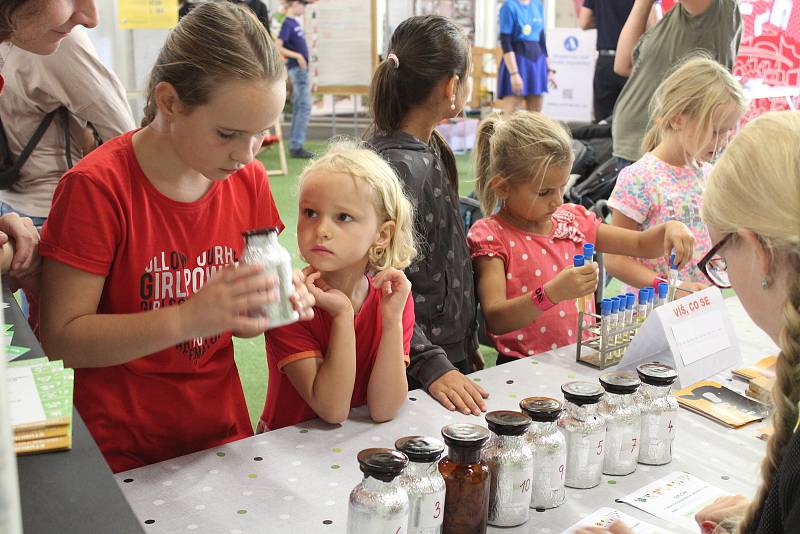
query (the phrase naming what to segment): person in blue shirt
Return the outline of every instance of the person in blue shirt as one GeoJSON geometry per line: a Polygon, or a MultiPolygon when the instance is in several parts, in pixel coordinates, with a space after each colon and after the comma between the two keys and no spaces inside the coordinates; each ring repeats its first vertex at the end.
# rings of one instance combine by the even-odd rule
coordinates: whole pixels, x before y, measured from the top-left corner
{"type": "Polygon", "coordinates": [[[307,2],[302,0],[290,0],[287,5],[286,17],[281,27],[276,43],[281,54],[288,59],[286,63],[288,75],[292,85],[292,119],[289,146],[290,157],[307,159],[313,157],[313,153],[304,148],[312,104],[308,68],[309,52],[303,29],[298,19],[303,16],[307,2]]]}
{"type": "Polygon", "coordinates": [[[548,67],[546,42],[544,26],[544,10],[541,0],[506,0],[501,7],[499,18],[500,39],[503,55],[498,74],[498,87],[497,98],[502,102],[501,106],[504,112],[509,114],[521,107],[530,111],[542,111],[544,93],[548,92],[548,84],[555,86],[554,71],[548,67]]]}

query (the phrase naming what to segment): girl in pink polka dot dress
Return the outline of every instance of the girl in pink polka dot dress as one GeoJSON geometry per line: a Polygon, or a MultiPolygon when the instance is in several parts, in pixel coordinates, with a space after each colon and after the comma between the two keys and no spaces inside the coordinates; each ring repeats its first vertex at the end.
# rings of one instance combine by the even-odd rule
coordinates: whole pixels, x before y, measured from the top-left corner
{"type": "Polygon", "coordinates": [[[479,129],[476,150],[476,190],[484,213],[494,214],[476,222],[469,231],[468,240],[477,277],[479,299],[490,336],[499,352],[498,364],[554,349],[577,342],[578,313],[575,299],[592,293],[597,287],[597,269],[594,263],[578,268],[572,268],[572,256],[582,253],[584,243],[596,243],[597,251],[652,258],[675,252],[680,267],[692,258],[694,239],[689,229],[678,221],[669,221],[641,232],[606,225],[582,206],[563,204],[563,196],[573,159],[570,136],[563,126],[539,113],[520,111],[505,119],[493,117],[483,122],[479,129]]]}

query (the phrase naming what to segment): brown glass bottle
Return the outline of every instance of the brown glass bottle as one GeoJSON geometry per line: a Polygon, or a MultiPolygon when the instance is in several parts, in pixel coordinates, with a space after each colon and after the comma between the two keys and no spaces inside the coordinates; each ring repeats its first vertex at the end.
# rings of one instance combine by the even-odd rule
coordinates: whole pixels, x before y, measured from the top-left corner
{"type": "Polygon", "coordinates": [[[490,437],[488,430],[480,426],[471,424],[452,424],[442,428],[442,435],[448,448],[447,456],[439,462],[439,470],[445,481],[446,487],[443,534],[482,534],[486,533],[490,490],[491,474],[488,465],[481,460],[481,450],[490,437]]]}

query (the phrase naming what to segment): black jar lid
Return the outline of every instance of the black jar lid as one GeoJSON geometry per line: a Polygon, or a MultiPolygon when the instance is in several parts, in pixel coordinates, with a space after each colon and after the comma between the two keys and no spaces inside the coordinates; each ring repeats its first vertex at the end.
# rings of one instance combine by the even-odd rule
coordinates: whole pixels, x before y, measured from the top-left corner
{"type": "Polygon", "coordinates": [[[677,373],[671,366],[657,362],[653,362],[643,364],[637,367],[637,372],[642,382],[650,385],[661,386],[667,386],[672,384],[677,378],[677,373]]]}
{"type": "Polygon", "coordinates": [[[578,405],[595,404],[599,402],[605,392],[602,387],[598,384],[582,381],[574,381],[563,384],[561,387],[562,392],[566,400],[578,405]]]}
{"type": "Polygon", "coordinates": [[[481,449],[489,439],[490,435],[487,429],[479,425],[464,423],[457,423],[448,425],[442,428],[441,433],[444,439],[445,444],[450,447],[477,449],[481,449]]]}
{"type": "Polygon", "coordinates": [[[527,431],[531,424],[531,418],[522,412],[500,410],[488,412],[485,417],[490,431],[498,435],[511,436],[517,436],[522,435],[527,431]]]}
{"type": "Polygon", "coordinates": [[[600,383],[605,390],[609,393],[621,395],[633,394],[638,389],[641,384],[640,380],[633,372],[627,371],[611,371],[601,375],[599,379],[600,383]]]}
{"type": "Polygon", "coordinates": [[[252,229],[242,232],[242,236],[246,238],[253,236],[266,235],[272,233],[278,233],[279,229],[276,227],[268,227],[264,228],[252,229]]]}
{"type": "Polygon", "coordinates": [[[519,405],[522,411],[534,421],[539,422],[551,422],[557,420],[563,409],[563,404],[554,398],[546,397],[529,397],[520,401],[519,405]]]}
{"type": "Polygon", "coordinates": [[[420,436],[408,436],[398,439],[395,443],[395,448],[407,455],[411,462],[420,463],[429,463],[438,460],[444,452],[444,443],[440,440],[435,438],[420,436]]]}
{"type": "Polygon", "coordinates": [[[357,456],[361,471],[367,475],[385,482],[389,482],[401,474],[407,465],[409,460],[407,456],[401,452],[392,449],[384,448],[369,448],[359,452],[357,456]]]}

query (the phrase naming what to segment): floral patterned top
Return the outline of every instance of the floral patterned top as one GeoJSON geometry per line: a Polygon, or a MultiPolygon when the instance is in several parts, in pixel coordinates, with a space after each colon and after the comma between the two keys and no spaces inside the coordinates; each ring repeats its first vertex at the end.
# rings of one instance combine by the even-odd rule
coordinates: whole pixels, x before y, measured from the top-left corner
{"type": "MultiPolygon", "coordinates": [[[[469,231],[468,241],[473,259],[482,256],[500,257],[505,264],[506,278],[506,298],[511,299],[524,294],[533,293],[536,289],[552,279],[561,271],[572,264],[574,254],[583,254],[583,244],[596,242],[597,229],[601,222],[596,216],[581,206],[567,204],[560,207],[552,216],[553,227],[549,235],[536,234],[513,227],[495,215],[477,221],[469,231]]],[[[578,311],[574,299],[560,303],[542,314],[536,321],[518,330],[500,335],[488,334],[499,353],[509,357],[525,357],[577,342],[578,311]]]]}
{"type": "MultiPolygon", "coordinates": [[[[667,164],[651,153],[646,153],[641,159],[621,171],[609,201],[609,206],[638,223],[642,230],[672,220],[678,220],[687,225],[696,239],[694,254],[694,260],[682,269],[679,276],[680,280],[702,283],[708,282],[696,264],[711,249],[711,240],[701,217],[703,193],[711,165],[706,163],[699,170],[687,166],[678,167],[667,164]]],[[[665,258],[657,259],[637,259],[640,263],[666,278],[668,271],[668,264],[665,258]]],[[[632,291],[627,286],[623,291],[632,291]]]]}

